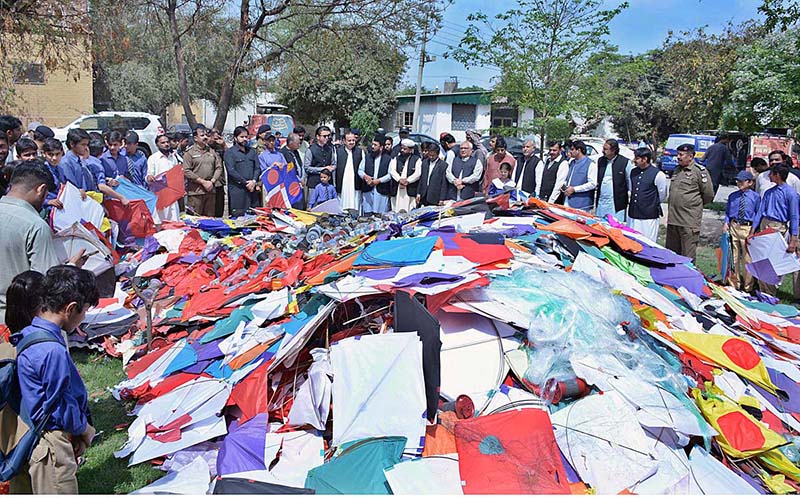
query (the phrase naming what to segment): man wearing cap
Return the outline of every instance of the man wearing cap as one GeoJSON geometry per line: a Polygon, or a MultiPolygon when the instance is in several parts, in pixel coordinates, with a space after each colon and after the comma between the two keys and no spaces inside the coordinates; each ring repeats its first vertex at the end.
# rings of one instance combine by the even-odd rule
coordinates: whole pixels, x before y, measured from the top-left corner
{"type": "Polygon", "coordinates": [[[39,151],[39,155],[41,158],[42,150],[45,141],[49,138],[54,138],[54,133],[51,128],[43,125],[39,125],[33,130],[32,137],[36,143],[39,151]]]}
{"type": "Polygon", "coordinates": [[[223,165],[219,154],[208,145],[209,137],[207,128],[198,125],[193,132],[194,144],[185,152],[183,165],[184,173],[187,184],[187,206],[193,209],[197,215],[213,217],[215,213],[216,195],[215,187],[223,173],[223,165]]]}
{"type": "Polygon", "coordinates": [[[403,139],[400,143],[400,153],[392,159],[389,168],[389,173],[394,181],[391,185],[392,203],[392,208],[394,212],[410,211],[416,207],[415,199],[417,194],[418,182],[421,176],[422,170],[419,163],[419,157],[413,153],[415,145],[414,141],[409,139],[403,139]]]}
{"type": "Polygon", "coordinates": [[[727,133],[719,134],[715,143],[708,148],[704,156],[704,164],[707,170],[713,184],[713,189],[716,194],[719,187],[722,176],[725,166],[736,167],[729,147],[730,137],[727,133]]]}
{"type": "Polygon", "coordinates": [[[319,172],[326,168],[332,175],[336,168],[336,154],[334,148],[330,143],[332,132],[328,126],[323,125],[317,128],[315,135],[315,141],[309,148],[305,155],[303,162],[306,174],[306,185],[310,192],[320,182],[319,177],[319,172]]]}
{"type": "Polygon", "coordinates": [[[368,214],[372,213],[383,214],[389,210],[391,187],[391,176],[388,171],[392,159],[390,151],[384,151],[384,144],[387,138],[382,135],[376,134],[371,144],[370,150],[366,152],[365,156],[359,167],[358,173],[362,181],[362,214],[368,214]]]}
{"type": "Polygon", "coordinates": [[[627,220],[628,226],[632,228],[653,242],[657,242],[659,227],[659,221],[662,214],[661,205],[667,198],[669,185],[665,174],[652,164],[652,151],[647,147],[640,147],[634,151],[634,163],[636,167],[629,172],[630,200],[628,205],[627,220]]]}
{"type": "Polygon", "coordinates": [[[37,121],[33,121],[28,124],[28,126],[26,132],[26,134],[29,138],[34,139],[34,134],[37,127],[41,126],[41,123],[37,121]]]}
{"type": "Polygon", "coordinates": [[[483,172],[483,164],[477,156],[473,154],[473,144],[469,141],[464,141],[459,150],[460,156],[454,160],[448,167],[446,174],[446,178],[450,185],[448,188],[447,199],[459,201],[473,198],[476,193],[480,191],[480,182],[483,172]]]}
{"type": "Polygon", "coordinates": [[[336,162],[338,166],[335,173],[335,181],[334,185],[340,200],[340,205],[343,210],[351,210],[360,211],[361,203],[360,197],[362,186],[362,179],[358,174],[361,164],[364,159],[364,155],[362,149],[357,146],[357,140],[355,134],[351,131],[345,135],[345,140],[344,145],[336,148],[336,162]]]}
{"type": "MultiPolygon", "coordinates": [[[[750,230],[750,236],[754,235],[756,231],[761,231],[770,228],[785,236],[788,230],[790,236],[786,253],[795,253],[798,247],[799,219],[800,213],[798,213],[800,199],[795,190],[785,182],[790,175],[788,167],[781,163],[773,166],[770,171],[770,181],[775,184],[765,192],[760,202],[758,210],[750,230]]],[[[775,296],[778,286],[759,281],[759,287],[762,291],[775,296]]],[[[800,282],[798,282],[798,273],[793,273],[794,285],[794,297],[798,299],[800,292],[800,282]]]]}
{"type": "Polygon", "coordinates": [[[746,242],[759,208],[761,198],[758,193],[753,190],[754,176],[748,171],[740,171],[736,177],[738,190],[733,191],[728,198],[724,220],[723,231],[727,231],[731,238],[731,256],[734,269],[727,274],[727,283],[737,289],[749,293],[753,293],[755,281],[744,265],[751,263],[751,259],[746,246],[746,242]]]}
{"type": "Polygon", "coordinates": [[[665,247],[675,252],[695,260],[703,212],[703,206],[713,200],[714,196],[713,184],[705,167],[694,161],[695,153],[694,144],[683,144],[677,147],[677,157],[678,167],[673,175],[670,186],[668,206],[668,217],[665,247]]]}
{"type": "MultiPolygon", "coordinates": [[[[400,153],[401,143],[403,139],[409,139],[411,129],[405,126],[400,128],[398,132],[399,140],[398,144],[392,148],[392,157],[396,157],[400,153]]],[[[419,157],[420,153],[419,148],[415,142],[412,151],[413,154],[419,157]]]]}
{"type": "Polygon", "coordinates": [[[271,134],[271,126],[268,124],[261,124],[257,130],[255,143],[253,147],[257,156],[259,156],[266,148],[266,140],[267,134],[271,134]]]}

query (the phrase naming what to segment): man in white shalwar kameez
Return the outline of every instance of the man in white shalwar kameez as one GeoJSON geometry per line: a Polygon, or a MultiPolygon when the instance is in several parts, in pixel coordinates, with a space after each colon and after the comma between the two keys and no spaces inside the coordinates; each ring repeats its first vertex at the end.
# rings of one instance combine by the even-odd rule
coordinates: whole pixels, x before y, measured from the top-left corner
{"type": "Polygon", "coordinates": [[[391,162],[389,168],[389,173],[397,185],[397,189],[392,198],[392,207],[393,211],[398,212],[404,211],[408,212],[416,207],[415,198],[416,198],[417,184],[422,172],[418,156],[412,154],[416,143],[409,139],[403,139],[400,144],[400,152],[391,162]]]}
{"type": "Polygon", "coordinates": [[[340,206],[344,210],[355,210],[360,212],[361,204],[361,190],[362,184],[361,179],[358,175],[358,171],[364,159],[363,151],[360,148],[356,148],[357,142],[355,134],[348,132],[345,136],[344,147],[338,147],[336,152],[337,156],[336,189],[339,195],[340,206]]]}
{"type": "MultiPolygon", "coordinates": [[[[175,154],[171,149],[169,139],[166,135],[159,135],[156,140],[157,151],[150,156],[147,161],[147,172],[146,181],[149,185],[154,182],[158,176],[167,172],[178,164],[178,160],[175,154]]],[[[177,201],[162,209],[157,209],[153,214],[153,222],[160,228],[162,221],[179,221],[180,217],[180,209],[177,201]]]]}

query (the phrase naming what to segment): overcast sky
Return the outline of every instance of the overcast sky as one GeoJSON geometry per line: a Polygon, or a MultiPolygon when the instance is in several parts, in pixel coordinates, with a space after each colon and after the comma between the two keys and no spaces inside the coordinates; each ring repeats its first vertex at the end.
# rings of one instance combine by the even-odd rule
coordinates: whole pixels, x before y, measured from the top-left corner
{"type": "MultiPolygon", "coordinates": [[[[720,33],[729,20],[735,23],[759,17],[757,9],[763,0],[629,0],[630,6],[612,21],[609,41],[619,47],[620,52],[627,54],[637,54],[661,46],[670,30],[677,32],[708,26],[708,32],[720,33]]],[[[456,45],[467,26],[466,16],[472,11],[482,10],[490,17],[513,3],[507,0],[488,2],[484,0],[455,0],[445,13],[444,28],[436,34],[428,45],[428,54],[436,56],[436,61],[425,65],[423,85],[431,89],[443,87],[443,82],[451,76],[458,76],[460,87],[475,85],[491,87],[491,78],[497,75],[497,70],[482,67],[467,68],[451,59],[444,59],[441,55],[448,50],[448,45],[456,45]]],[[[418,65],[418,51],[410,54],[404,82],[411,85],[416,85],[418,65]]]]}

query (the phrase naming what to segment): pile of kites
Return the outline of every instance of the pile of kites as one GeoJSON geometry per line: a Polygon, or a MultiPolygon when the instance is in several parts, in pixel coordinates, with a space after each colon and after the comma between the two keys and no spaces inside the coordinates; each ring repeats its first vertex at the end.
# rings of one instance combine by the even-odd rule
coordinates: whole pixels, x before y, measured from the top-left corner
{"type": "Polygon", "coordinates": [[[112,389],[117,398],[136,402],[126,444],[116,455],[133,465],[154,461],[168,474],[138,492],[305,494],[617,494],[782,494],[800,491],[800,320],[796,309],[762,297],[763,302],[708,281],[689,261],[623,227],[567,208],[533,200],[515,209],[478,199],[384,218],[269,209],[235,220],[188,218],[144,239],[142,248],[117,262],[117,292],[92,311],[74,340],[122,357],[127,378],[112,389]]]}

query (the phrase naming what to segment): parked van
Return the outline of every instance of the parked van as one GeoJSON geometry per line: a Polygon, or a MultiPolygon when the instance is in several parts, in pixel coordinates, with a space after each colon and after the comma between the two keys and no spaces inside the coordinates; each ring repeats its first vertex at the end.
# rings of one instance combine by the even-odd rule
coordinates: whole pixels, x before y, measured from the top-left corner
{"type": "Polygon", "coordinates": [[[670,176],[677,166],[677,148],[683,144],[692,144],[696,152],[695,160],[702,164],[704,155],[707,149],[715,143],[715,137],[710,135],[680,134],[672,134],[669,137],[664,148],[664,152],[660,159],[660,169],[670,176]]]}

